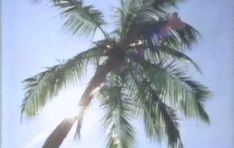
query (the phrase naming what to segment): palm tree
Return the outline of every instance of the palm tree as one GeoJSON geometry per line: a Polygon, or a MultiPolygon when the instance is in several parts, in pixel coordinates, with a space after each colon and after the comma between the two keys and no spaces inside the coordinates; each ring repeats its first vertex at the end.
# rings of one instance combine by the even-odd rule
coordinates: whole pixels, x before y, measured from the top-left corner
{"type": "Polygon", "coordinates": [[[79,101],[79,106],[80,110],[76,117],[63,120],[51,134],[47,139],[43,146],[45,148],[56,148],[60,146],[72,126],[77,122],[77,128],[76,133],[79,138],[83,117],[95,94],[99,99],[102,105],[100,107],[106,111],[103,122],[107,130],[107,136],[108,140],[107,147],[114,148],[126,148],[133,147],[135,140],[135,131],[132,123],[135,118],[143,119],[146,133],[149,138],[155,140],[167,139],[169,148],[183,147],[178,126],[178,113],[188,117],[194,117],[199,118],[206,122],[209,122],[209,117],[204,109],[203,104],[209,94],[208,89],[197,81],[192,80],[180,63],[186,61],[192,64],[198,70],[200,69],[191,58],[185,54],[187,49],[191,49],[191,45],[197,41],[198,32],[192,27],[180,19],[177,13],[169,13],[168,10],[175,6],[181,0],[120,0],[120,5],[114,10],[115,28],[111,33],[105,32],[105,23],[102,13],[91,5],[84,5],[82,0],[51,0],[52,4],[59,9],[65,20],[65,25],[73,34],[93,36],[99,30],[103,35],[103,39],[93,43],[92,47],[68,60],[52,67],[24,81],[26,92],[25,98],[22,105],[22,115],[34,116],[38,113],[38,109],[44,106],[49,99],[67,86],[72,83],[76,84],[89,64],[94,64],[96,71],[93,76],[79,101]]]}

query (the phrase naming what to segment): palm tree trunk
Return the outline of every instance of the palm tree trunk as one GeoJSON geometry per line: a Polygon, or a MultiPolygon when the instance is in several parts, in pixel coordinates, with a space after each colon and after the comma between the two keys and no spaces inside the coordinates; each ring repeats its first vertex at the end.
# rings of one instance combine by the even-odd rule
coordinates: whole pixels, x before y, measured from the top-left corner
{"type": "Polygon", "coordinates": [[[101,66],[97,69],[95,74],[89,83],[88,87],[87,87],[82,96],[79,102],[79,106],[84,107],[84,108],[88,106],[93,96],[92,92],[93,92],[94,89],[101,85],[101,84],[105,79],[107,74],[113,69],[114,69],[113,64],[112,62],[107,62],[106,64],[101,66]]]}
{"type": "Polygon", "coordinates": [[[58,148],[62,143],[65,138],[73,125],[75,123],[76,119],[77,118],[67,118],[63,120],[54,130],[49,136],[46,140],[47,141],[43,144],[42,148],[58,148]]]}

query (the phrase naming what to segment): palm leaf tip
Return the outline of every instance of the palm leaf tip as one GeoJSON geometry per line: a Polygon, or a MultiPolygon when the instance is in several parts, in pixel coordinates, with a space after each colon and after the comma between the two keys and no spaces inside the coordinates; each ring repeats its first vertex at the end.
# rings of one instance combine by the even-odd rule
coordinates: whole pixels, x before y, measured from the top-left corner
{"type": "Polygon", "coordinates": [[[24,99],[22,104],[21,107],[21,118],[25,112],[28,116],[32,116],[36,115],[36,114],[38,110],[38,106],[46,104],[45,103],[44,97],[45,98],[47,94],[43,94],[41,97],[40,101],[36,100],[35,98],[36,98],[38,94],[34,94],[34,90],[38,85],[38,84],[43,78],[47,73],[47,71],[40,73],[37,75],[33,77],[26,79],[21,83],[24,83],[25,85],[25,87],[24,87],[26,91],[25,95],[25,99],[24,99]]]}
{"type": "Polygon", "coordinates": [[[195,101],[197,105],[197,116],[205,122],[210,123],[210,120],[208,115],[204,108],[204,104],[205,102],[212,94],[208,89],[208,88],[195,81],[189,80],[185,80],[186,84],[191,88],[193,92],[193,96],[195,101]]]}
{"type": "Polygon", "coordinates": [[[162,136],[166,136],[168,140],[168,143],[169,147],[176,148],[182,148],[183,146],[182,142],[181,141],[180,135],[178,127],[179,125],[177,116],[175,110],[168,106],[163,102],[162,101],[153,89],[148,84],[149,90],[149,98],[140,98],[142,102],[143,106],[144,116],[145,122],[145,126],[147,133],[150,138],[155,138],[155,135],[158,140],[160,140],[162,136]]]}
{"type": "Polygon", "coordinates": [[[178,127],[179,125],[177,116],[175,112],[176,111],[162,103],[162,106],[164,106],[164,110],[163,108],[161,109],[164,116],[164,118],[166,125],[166,129],[167,127],[166,131],[168,136],[168,145],[172,147],[173,148],[183,148],[183,146],[180,136],[179,127],[178,127]]]}
{"type": "Polygon", "coordinates": [[[30,78],[23,81],[25,85],[25,91],[26,89],[25,98],[21,106],[21,114],[25,113],[26,115],[31,116],[35,116],[40,108],[44,106],[48,99],[49,98],[56,95],[62,88],[64,88],[65,79],[63,73],[61,73],[60,69],[60,65],[56,65],[55,67],[49,68],[45,71],[36,75],[36,76],[30,78]]]}

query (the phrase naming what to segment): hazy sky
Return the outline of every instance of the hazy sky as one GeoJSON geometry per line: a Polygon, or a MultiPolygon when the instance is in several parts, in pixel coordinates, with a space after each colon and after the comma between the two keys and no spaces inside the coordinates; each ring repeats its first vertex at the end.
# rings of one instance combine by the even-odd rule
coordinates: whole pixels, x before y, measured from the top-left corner
{"type": "MultiPolygon", "coordinates": [[[[64,117],[70,116],[76,113],[78,100],[86,85],[92,73],[88,74],[80,84],[79,86],[70,88],[62,92],[50,102],[46,106],[37,117],[31,119],[25,118],[22,123],[20,120],[20,107],[24,94],[22,80],[43,70],[43,67],[51,66],[57,63],[56,59],[62,60],[72,57],[81,51],[91,46],[87,39],[74,37],[62,28],[62,19],[60,19],[57,11],[53,9],[46,3],[38,4],[34,4],[29,0],[2,0],[2,68],[3,84],[2,93],[2,148],[39,148],[49,134],[64,117]]],[[[208,125],[193,119],[187,120],[182,120],[180,125],[182,140],[186,148],[232,148],[234,144],[233,130],[233,103],[231,94],[233,89],[233,78],[231,72],[234,63],[232,59],[233,53],[232,39],[234,38],[232,24],[234,24],[233,11],[234,5],[232,0],[184,0],[186,1],[177,7],[181,18],[199,30],[201,37],[197,45],[193,47],[193,51],[189,53],[200,66],[203,74],[193,73],[194,77],[202,82],[209,87],[213,94],[209,101],[206,104],[206,108],[212,123],[208,125]]],[[[102,111],[98,110],[97,102],[95,101],[87,115],[82,131],[82,141],[73,140],[74,132],[70,133],[62,146],[64,148],[72,147],[93,148],[103,148],[105,144],[105,137],[99,121],[100,117],[102,111]]],[[[145,138],[141,122],[137,122],[136,126],[138,130],[136,148],[150,148],[161,147],[156,143],[152,143],[145,138]]],[[[117,0],[89,0],[89,3],[93,3],[105,11],[107,16],[113,11],[112,6],[116,4],[117,0]]]]}

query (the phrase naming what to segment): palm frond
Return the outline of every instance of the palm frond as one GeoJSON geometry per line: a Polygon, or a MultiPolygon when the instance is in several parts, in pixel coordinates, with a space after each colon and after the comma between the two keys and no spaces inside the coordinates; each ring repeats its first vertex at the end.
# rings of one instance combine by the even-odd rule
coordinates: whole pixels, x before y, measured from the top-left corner
{"type": "Polygon", "coordinates": [[[135,69],[140,73],[144,72],[143,78],[144,77],[146,77],[152,83],[159,93],[161,97],[167,103],[171,106],[180,109],[186,116],[191,117],[198,117],[207,122],[209,122],[209,118],[207,114],[202,105],[203,103],[210,93],[206,87],[195,81],[191,80],[191,78],[184,72],[177,68],[177,66],[172,62],[169,63],[165,61],[161,62],[157,64],[153,64],[143,59],[138,56],[136,57],[133,56],[130,58],[142,68],[140,72],[139,69],[135,69]]]}
{"type": "Polygon", "coordinates": [[[205,121],[209,122],[209,119],[207,114],[204,109],[201,105],[204,100],[208,97],[209,92],[206,87],[203,86],[197,82],[192,80],[191,79],[185,72],[182,72],[173,65],[173,63],[165,64],[166,63],[161,63],[156,67],[158,68],[153,68],[154,66],[150,68],[148,67],[150,70],[149,74],[156,88],[162,92],[164,97],[170,99],[169,104],[170,101],[170,105],[179,107],[183,111],[186,116],[198,117],[205,121]]]}
{"type": "Polygon", "coordinates": [[[173,13],[169,18],[164,19],[161,21],[157,21],[148,25],[148,28],[145,35],[144,33],[144,35],[147,40],[147,42],[153,44],[154,48],[156,45],[156,47],[160,45],[165,45],[171,47],[173,47],[179,49],[189,48],[190,47],[192,43],[196,42],[197,40],[198,31],[186,23],[180,20],[177,13],[173,13]]]}
{"type": "Polygon", "coordinates": [[[158,96],[154,95],[152,95],[151,98],[148,98],[143,107],[144,113],[144,117],[145,127],[148,134],[148,135],[153,136],[151,135],[156,133],[154,132],[160,132],[155,134],[160,134],[157,136],[161,136],[162,135],[168,139],[168,143],[169,147],[176,148],[180,147],[181,148],[183,147],[181,141],[180,135],[178,127],[178,120],[174,110],[158,99],[158,96]]]}
{"type": "Polygon", "coordinates": [[[143,116],[144,118],[145,128],[149,137],[153,137],[155,133],[156,135],[157,133],[157,137],[164,136],[162,137],[167,137],[169,147],[176,148],[182,148],[183,146],[180,137],[180,133],[179,133],[177,117],[174,110],[161,101],[156,95],[152,95],[149,99],[143,98],[147,101],[141,103],[144,103],[143,107],[143,116]]]}
{"type": "Polygon", "coordinates": [[[120,8],[116,8],[116,13],[115,15],[117,19],[116,22],[117,26],[118,26],[116,31],[114,32],[117,32],[121,43],[123,43],[128,39],[127,35],[130,28],[131,28],[131,24],[135,21],[136,13],[137,9],[135,5],[134,7],[134,4],[137,4],[132,2],[136,0],[131,0],[127,1],[121,1],[121,6],[120,8]]]}
{"type": "MultiPolygon", "coordinates": [[[[152,27],[154,31],[156,27],[158,31],[160,28],[162,31],[156,33],[162,33],[163,31],[165,35],[165,29],[172,37],[173,33],[172,32],[170,32],[175,30],[175,24],[180,25],[180,26],[185,25],[182,21],[176,20],[176,24],[171,18],[166,21],[165,20],[167,17],[168,19],[168,13],[165,12],[164,9],[171,6],[175,6],[180,0],[121,0],[121,4],[119,8],[117,8],[118,28],[120,30],[116,30],[116,32],[119,32],[120,38],[124,38],[121,40],[126,41],[127,39],[127,44],[128,44],[137,40],[134,39],[136,39],[140,40],[142,35],[149,32],[153,33],[152,30],[152,27]],[[164,23],[163,22],[164,25],[159,26],[158,23],[162,23],[162,19],[164,19],[164,23]],[[167,29],[170,27],[172,29],[171,31],[167,29]]],[[[177,42],[182,40],[188,42],[188,38],[192,38],[194,34],[189,33],[189,34],[182,32],[184,33],[179,33],[178,32],[176,37],[180,37],[180,39],[177,38],[177,42]]],[[[191,29],[190,26],[186,24],[186,30],[191,29]]],[[[148,37],[151,35],[147,34],[146,36],[148,37]]],[[[172,43],[173,41],[168,42],[166,43],[172,43]]],[[[149,37],[153,39],[153,36],[149,37]]]]}
{"type": "Polygon", "coordinates": [[[151,84],[145,79],[141,77],[137,77],[137,75],[130,72],[131,77],[129,78],[134,81],[135,85],[135,89],[134,91],[136,92],[135,101],[136,105],[142,113],[146,132],[148,137],[154,140],[159,140],[160,142],[162,138],[167,137],[169,147],[176,148],[182,148],[183,146],[181,140],[179,131],[178,126],[178,119],[174,109],[173,109],[167,105],[161,100],[157,94],[157,92],[153,89],[151,84]]]}
{"type": "Polygon", "coordinates": [[[104,109],[105,109],[107,113],[104,117],[104,124],[108,130],[107,131],[108,138],[108,142],[107,146],[110,148],[123,148],[132,147],[134,142],[134,130],[129,121],[130,119],[131,108],[132,104],[131,100],[127,98],[125,94],[122,91],[122,86],[117,83],[112,81],[106,85],[105,85],[101,91],[101,94],[103,98],[102,100],[103,104],[102,105],[104,109]]]}
{"type": "Polygon", "coordinates": [[[35,116],[39,109],[45,105],[49,98],[56,95],[61,89],[66,88],[66,86],[72,83],[77,83],[78,80],[85,71],[89,61],[91,61],[102,56],[104,51],[101,49],[95,47],[90,49],[79,54],[66,62],[62,64],[57,65],[47,69],[47,70],[36,75],[23,81],[24,82],[26,91],[25,98],[21,107],[21,114],[25,113],[29,116],[35,116]]]}
{"type": "Polygon", "coordinates": [[[72,32],[73,34],[77,34],[81,33],[89,35],[91,35],[95,33],[97,28],[106,36],[104,37],[108,37],[107,33],[104,31],[102,27],[105,23],[103,19],[103,15],[100,10],[94,9],[95,8],[91,5],[85,6],[84,5],[82,0],[54,0],[54,6],[59,8],[62,11],[61,14],[65,19],[65,24],[63,24],[69,28],[72,32]]]}
{"type": "Polygon", "coordinates": [[[144,43],[146,47],[151,49],[153,50],[158,48],[161,46],[165,46],[176,49],[181,50],[190,48],[192,44],[196,42],[198,37],[198,31],[191,26],[184,22],[179,18],[177,13],[174,13],[169,17],[157,15],[158,13],[153,12],[148,10],[145,10],[141,12],[137,12],[140,13],[129,23],[131,23],[129,28],[130,28],[126,34],[126,35],[128,39],[128,44],[140,41],[144,43]]]}

